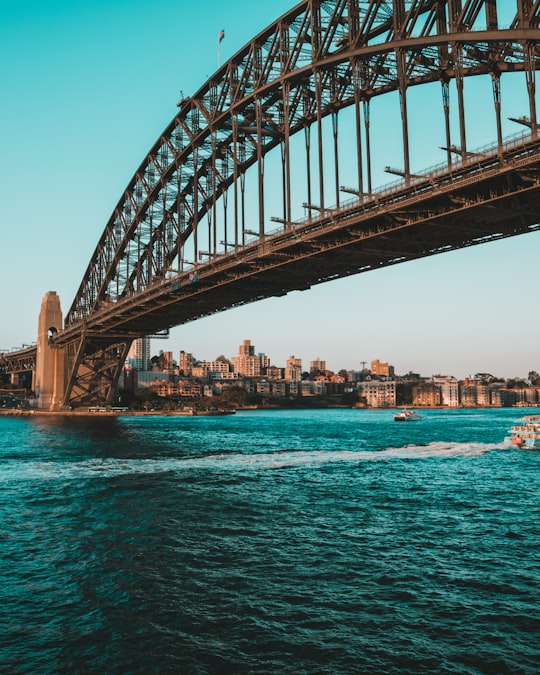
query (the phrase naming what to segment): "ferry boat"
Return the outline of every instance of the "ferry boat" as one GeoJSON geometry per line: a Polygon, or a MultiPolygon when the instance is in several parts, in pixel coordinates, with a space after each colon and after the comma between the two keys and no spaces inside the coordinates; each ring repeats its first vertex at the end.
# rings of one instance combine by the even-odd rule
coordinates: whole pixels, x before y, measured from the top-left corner
{"type": "Polygon", "coordinates": [[[394,415],[394,421],[409,421],[422,419],[420,415],[414,411],[405,409],[402,410],[394,415]]]}
{"type": "Polygon", "coordinates": [[[540,450],[540,414],[526,416],[520,419],[518,424],[511,427],[509,434],[505,439],[505,445],[521,448],[540,450]]]}

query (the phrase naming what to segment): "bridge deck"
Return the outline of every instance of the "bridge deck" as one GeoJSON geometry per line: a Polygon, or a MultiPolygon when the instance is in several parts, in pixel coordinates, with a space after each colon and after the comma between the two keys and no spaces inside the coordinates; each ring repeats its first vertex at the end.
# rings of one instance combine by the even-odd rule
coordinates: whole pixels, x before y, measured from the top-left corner
{"type": "Polygon", "coordinates": [[[304,290],[316,284],[397,263],[535,230],[540,220],[540,140],[530,137],[527,141],[507,143],[500,154],[496,149],[472,157],[448,170],[437,170],[364,199],[353,200],[335,209],[325,211],[320,217],[293,223],[288,228],[266,235],[231,253],[219,255],[209,262],[198,266],[193,280],[195,269],[157,280],[142,293],[114,303],[104,303],[83,322],[68,327],[55,337],[55,343],[61,345],[76,339],[84,332],[111,338],[152,334],[233,307],[296,290],[304,290]]]}

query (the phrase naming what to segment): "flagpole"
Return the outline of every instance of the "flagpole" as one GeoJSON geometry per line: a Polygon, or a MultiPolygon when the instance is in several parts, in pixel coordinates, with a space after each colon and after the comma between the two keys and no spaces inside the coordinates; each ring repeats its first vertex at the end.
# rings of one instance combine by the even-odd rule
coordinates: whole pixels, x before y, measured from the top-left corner
{"type": "Polygon", "coordinates": [[[218,69],[219,69],[221,64],[220,51],[220,45],[222,40],[225,36],[225,31],[222,29],[218,34],[218,69]]]}

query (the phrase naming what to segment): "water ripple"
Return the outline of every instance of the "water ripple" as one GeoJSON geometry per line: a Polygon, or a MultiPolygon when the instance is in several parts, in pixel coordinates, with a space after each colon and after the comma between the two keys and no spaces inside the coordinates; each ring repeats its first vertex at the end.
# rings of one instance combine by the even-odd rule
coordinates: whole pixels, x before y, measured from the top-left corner
{"type": "Polygon", "coordinates": [[[427,411],[420,425],[393,425],[387,412],[353,411],[293,411],[210,419],[130,419],[108,422],[102,427],[5,420],[0,448],[0,596],[3,612],[0,648],[3,672],[16,673],[301,673],[342,674],[373,673],[536,674],[540,669],[538,650],[539,621],[540,453],[507,450],[500,444],[513,411],[427,411]]]}

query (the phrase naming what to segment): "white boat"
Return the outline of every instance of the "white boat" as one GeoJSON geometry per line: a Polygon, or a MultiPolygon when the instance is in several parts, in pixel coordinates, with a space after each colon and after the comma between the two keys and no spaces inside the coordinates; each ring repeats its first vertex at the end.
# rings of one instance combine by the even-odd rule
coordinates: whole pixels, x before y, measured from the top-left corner
{"type": "Polygon", "coordinates": [[[394,415],[394,421],[407,421],[418,420],[422,418],[419,414],[412,410],[403,409],[403,410],[399,412],[394,415]]]}
{"type": "Polygon", "coordinates": [[[508,435],[505,439],[505,444],[514,447],[540,450],[540,414],[526,416],[520,419],[518,424],[512,426],[509,431],[508,435]]]}

